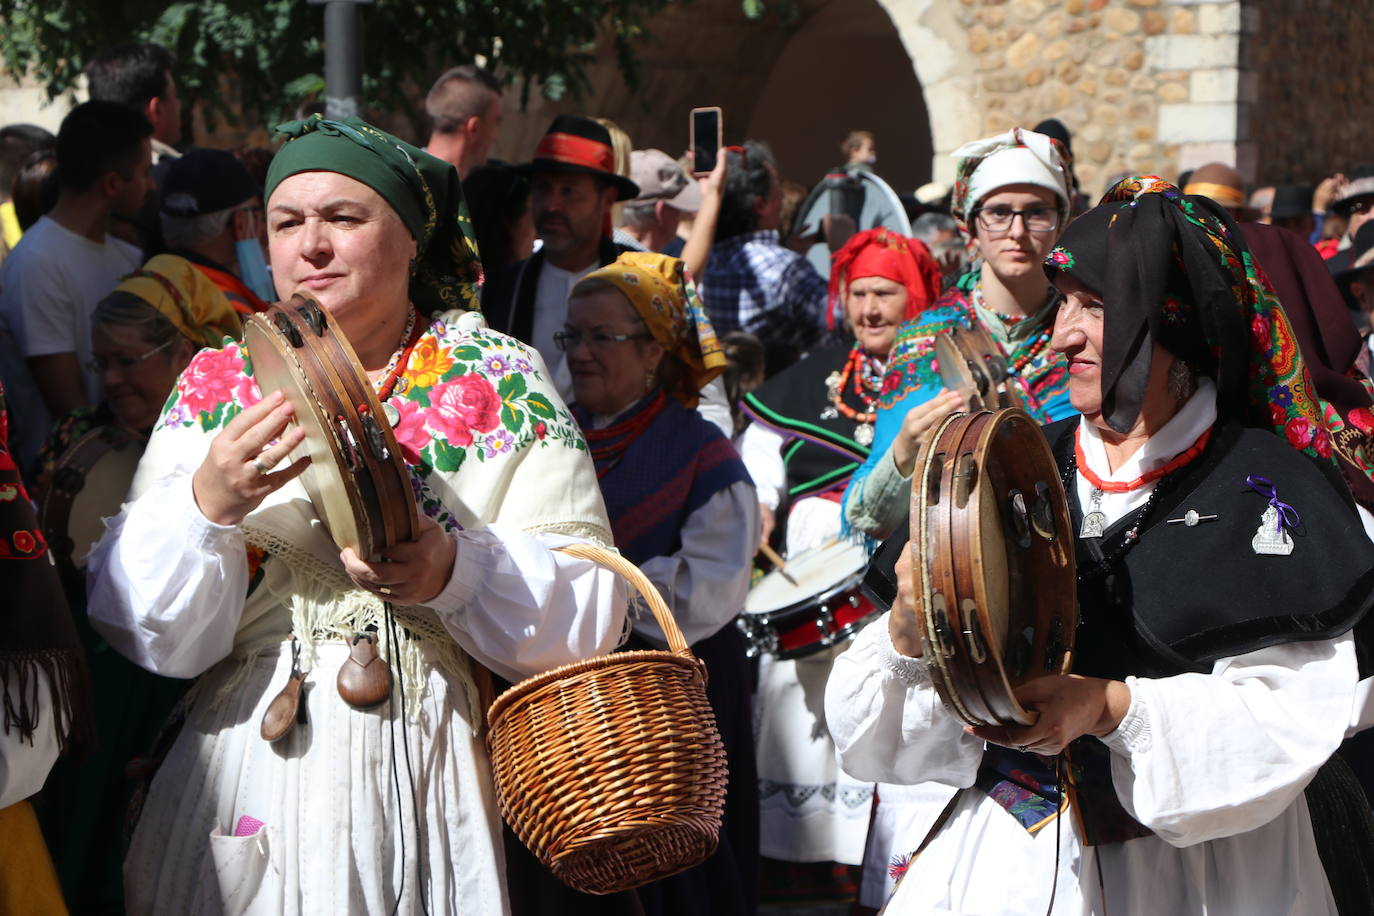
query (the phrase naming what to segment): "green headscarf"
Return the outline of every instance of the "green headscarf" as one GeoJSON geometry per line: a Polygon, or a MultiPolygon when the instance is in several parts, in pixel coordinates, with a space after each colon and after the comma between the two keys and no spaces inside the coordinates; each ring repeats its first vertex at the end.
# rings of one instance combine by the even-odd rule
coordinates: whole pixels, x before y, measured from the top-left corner
{"type": "Polygon", "coordinates": [[[356,118],[334,121],[317,114],[306,120],[279,124],[274,132],[288,137],[269,167],[263,198],[269,201],[277,185],[287,177],[306,171],[330,171],[348,176],[371,187],[389,203],[416,240],[418,251],[410,284],[410,297],[419,310],[427,314],[453,308],[479,310],[478,289],[483,279],[476,241],[455,167],[356,118]]]}

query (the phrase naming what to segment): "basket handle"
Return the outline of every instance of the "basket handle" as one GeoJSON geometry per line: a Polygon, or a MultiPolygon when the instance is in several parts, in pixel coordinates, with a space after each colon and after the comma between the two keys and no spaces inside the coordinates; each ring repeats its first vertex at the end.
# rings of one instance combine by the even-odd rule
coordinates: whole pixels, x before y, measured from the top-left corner
{"type": "Polygon", "coordinates": [[[694,657],[672,613],[656,588],[638,567],[618,553],[589,543],[581,542],[553,548],[559,552],[590,561],[622,576],[645,600],[650,610],[666,637],[669,650],[678,655],[689,658],[694,657]]]}

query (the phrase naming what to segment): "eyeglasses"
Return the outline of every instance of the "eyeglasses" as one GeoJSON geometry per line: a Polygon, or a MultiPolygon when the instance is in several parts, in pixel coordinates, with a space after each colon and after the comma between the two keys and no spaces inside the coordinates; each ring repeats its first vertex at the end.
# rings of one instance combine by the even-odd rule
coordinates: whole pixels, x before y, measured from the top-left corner
{"type": "Polygon", "coordinates": [[[1002,206],[988,207],[974,210],[979,226],[988,232],[1003,232],[1010,231],[1016,217],[1020,216],[1026,229],[1032,232],[1051,232],[1057,228],[1059,220],[1058,208],[1048,207],[1035,207],[1018,210],[1002,206]]]}
{"type": "Polygon", "coordinates": [[[563,330],[554,333],[553,337],[556,347],[563,352],[569,352],[575,349],[580,344],[585,342],[591,350],[601,350],[608,349],[611,344],[633,340],[648,339],[650,335],[643,333],[610,335],[600,332],[595,332],[585,335],[581,331],[571,330],[563,330]]]}
{"type": "Polygon", "coordinates": [[[92,358],[84,364],[85,368],[95,374],[100,375],[104,374],[108,369],[113,368],[122,373],[128,372],[156,354],[169,348],[175,343],[177,338],[173,338],[137,357],[132,358],[116,355],[107,358],[99,356],[92,358]]]}

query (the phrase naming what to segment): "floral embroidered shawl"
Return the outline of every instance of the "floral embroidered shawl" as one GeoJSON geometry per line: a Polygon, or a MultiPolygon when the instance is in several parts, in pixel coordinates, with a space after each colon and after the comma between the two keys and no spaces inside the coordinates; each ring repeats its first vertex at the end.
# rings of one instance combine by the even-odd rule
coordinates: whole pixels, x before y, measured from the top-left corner
{"type": "MultiPolygon", "coordinates": [[[[396,431],[421,511],[451,530],[512,522],[528,532],[555,532],[610,545],[609,525],[586,444],[536,351],[488,328],[479,313],[452,311],[436,315],[418,342],[402,375],[409,385],[390,399],[402,415],[396,431]]],[[[287,638],[288,628],[307,643],[302,656],[308,660],[313,642],[366,625],[381,613],[380,599],[354,586],[343,573],[336,547],[316,514],[302,483],[296,479],[268,497],[243,523],[252,568],[255,553],[282,557],[248,599],[234,649],[240,657],[287,638]],[[290,607],[289,625],[280,609],[290,607]]],[[[223,349],[201,351],[181,375],[154,431],[130,492],[133,500],[166,475],[195,470],[215,436],[238,412],[261,399],[245,346],[229,341],[223,349]]],[[[444,633],[427,609],[411,609],[405,625],[432,636],[444,633]],[[434,624],[426,627],[417,615],[426,615],[434,624]]]]}

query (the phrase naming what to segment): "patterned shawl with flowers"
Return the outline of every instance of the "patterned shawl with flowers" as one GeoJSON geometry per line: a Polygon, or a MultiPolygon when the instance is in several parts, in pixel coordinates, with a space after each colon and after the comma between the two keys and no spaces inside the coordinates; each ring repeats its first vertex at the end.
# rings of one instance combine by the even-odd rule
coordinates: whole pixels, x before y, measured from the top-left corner
{"type": "Polygon", "coordinates": [[[625,296],[656,341],[686,370],[669,394],[688,408],[695,408],[702,389],[725,370],[727,361],[688,270],[680,259],[651,252],[624,252],[612,263],[585,276],[574,288],[569,298],[576,296],[583,285],[599,282],[609,283],[625,296]]]}
{"type": "MultiPolygon", "coordinates": [[[[1207,198],[1184,196],[1176,187],[1153,175],[1125,179],[1106,194],[1099,206],[1076,221],[1047,259],[1045,269],[1074,275],[1112,304],[1104,328],[1102,380],[1104,414],[1114,429],[1129,429],[1138,415],[1149,371],[1152,340],[1217,379],[1219,411],[1252,426],[1273,429],[1293,447],[1316,457],[1331,459],[1334,441],[1347,426],[1337,410],[1317,394],[1289,321],[1275,293],[1255,263],[1237,227],[1225,211],[1207,198]]],[[[1374,471],[1357,453],[1345,457],[1369,477],[1374,471]]]]}
{"type": "MultiPolygon", "coordinates": [[[[421,511],[449,530],[507,523],[533,533],[554,532],[609,545],[612,541],[593,466],[583,436],[555,391],[538,353],[511,338],[488,330],[478,313],[454,311],[435,315],[415,346],[391,401],[402,417],[395,430],[421,511]]],[[[303,641],[303,666],[312,663],[314,642],[344,637],[381,618],[381,599],[358,588],[344,575],[337,548],[320,521],[299,478],[274,493],[242,522],[252,571],[263,553],[282,561],[263,563],[261,584],[248,596],[233,653],[241,659],[294,633],[303,641]]],[[[236,414],[262,398],[244,345],[230,342],[223,349],[201,351],[180,376],[140,464],[130,495],[133,500],[170,473],[192,473],[207,453],[211,440],[236,414]]],[[[396,610],[406,628],[458,653],[431,611],[412,608],[396,610]]],[[[449,670],[463,678],[467,662],[455,656],[449,670]]]]}

